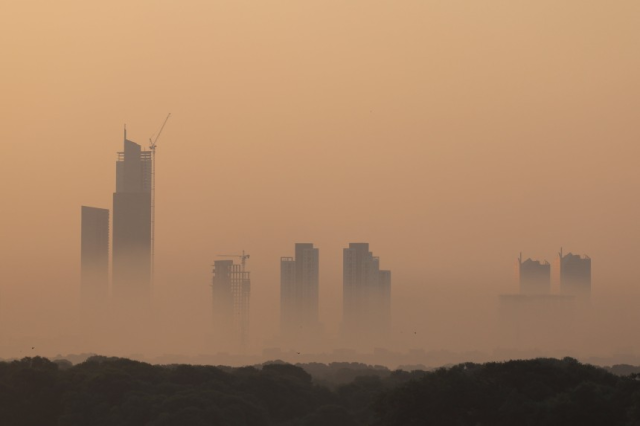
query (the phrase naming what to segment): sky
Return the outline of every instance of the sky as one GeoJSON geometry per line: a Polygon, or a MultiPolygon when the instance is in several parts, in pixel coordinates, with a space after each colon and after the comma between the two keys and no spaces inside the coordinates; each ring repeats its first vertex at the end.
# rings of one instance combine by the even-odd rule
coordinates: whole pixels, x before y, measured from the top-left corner
{"type": "Polygon", "coordinates": [[[167,333],[165,351],[197,353],[210,327],[210,268],[218,253],[249,252],[252,275],[252,336],[256,350],[277,331],[279,310],[279,257],[292,255],[294,242],[313,242],[320,250],[320,315],[328,334],[336,334],[341,320],[342,250],[350,242],[369,242],[383,269],[392,269],[393,322],[397,330],[419,329],[420,338],[398,341],[398,348],[490,350],[495,344],[490,331],[499,294],[518,291],[512,268],[518,255],[552,261],[560,248],[592,257],[594,307],[601,313],[593,346],[612,352],[631,344],[623,336],[638,329],[640,292],[636,263],[640,255],[640,202],[638,198],[640,139],[640,4],[636,1],[377,1],[190,1],[156,0],[96,2],[3,0],[0,4],[0,194],[0,356],[11,356],[30,339],[42,341],[44,354],[83,349],[74,338],[78,321],[81,205],[110,208],[115,185],[115,161],[126,122],[129,138],[145,146],[171,112],[157,149],[156,266],[155,302],[167,333]]]}

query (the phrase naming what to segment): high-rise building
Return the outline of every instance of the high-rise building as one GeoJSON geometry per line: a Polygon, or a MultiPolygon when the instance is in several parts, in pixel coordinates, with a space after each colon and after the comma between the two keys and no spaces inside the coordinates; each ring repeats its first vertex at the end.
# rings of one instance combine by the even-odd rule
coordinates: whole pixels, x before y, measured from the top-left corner
{"type": "Polygon", "coordinates": [[[113,195],[113,273],[112,277],[113,287],[113,297],[116,303],[134,303],[138,305],[150,301],[151,281],[151,199],[152,159],[150,151],[142,151],[141,146],[127,139],[125,129],[124,146],[124,151],[118,153],[118,158],[116,164],[116,191],[113,195]]]}
{"type": "Polygon", "coordinates": [[[579,300],[586,300],[590,299],[591,291],[591,261],[590,257],[586,256],[575,255],[571,253],[564,255],[561,248],[558,258],[558,268],[561,294],[565,295],[574,296],[579,300]]]}
{"type": "Polygon", "coordinates": [[[105,306],[108,300],[109,284],[108,286],[109,274],[109,209],[81,206],[81,299],[83,307],[89,310],[97,309],[105,306]]]}
{"type": "Polygon", "coordinates": [[[391,275],[390,271],[380,271],[379,266],[379,259],[370,252],[368,243],[350,243],[349,248],[345,248],[343,252],[343,331],[348,335],[352,336],[359,335],[364,336],[379,333],[387,329],[390,325],[390,301],[391,275]]]}
{"type": "Polygon", "coordinates": [[[522,259],[522,254],[520,254],[516,266],[519,285],[520,290],[520,294],[528,295],[545,294],[549,294],[551,289],[551,273],[549,261],[535,261],[529,258],[524,261],[522,259]]]}
{"type": "Polygon", "coordinates": [[[318,312],[319,306],[319,248],[314,248],[312,243],[295,243],[295,258],[287,257],[281,258],[281,330],[284,335],[291,337],[316,332],[319,324],[318,312]]]}
{"type": "Polygon", "coordinates": [[[214,266],[212,284],[213,318],[214,334],[223,346],[241,350],[245,348],[248,342],[249,322],[250,280],[250,272],[244,270],[244,258],[242,264],[236,264],[231,260],[220,260],[214,262],[214,266]]]}

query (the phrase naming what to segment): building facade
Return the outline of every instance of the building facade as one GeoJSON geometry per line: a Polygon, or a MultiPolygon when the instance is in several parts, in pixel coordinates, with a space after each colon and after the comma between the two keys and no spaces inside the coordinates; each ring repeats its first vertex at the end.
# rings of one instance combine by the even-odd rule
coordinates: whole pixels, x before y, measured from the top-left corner
{"type": "Polygon", "coordinates": [[[287,257],[282,257],[280,265],[281,276],[280,287],[280,308],[281,312],[280,321],[282,335],[289,337],[297,337],[312,333],[316,333],[319,325],[319,249],[314,247],[312,243],[295,243],[295,258],[287,257]]]}
{"type": "Polygon", "coordinates": [[[558,267],[560,287],[560,293],[564,295],[573,296],[578,300],[589,300],[591,296],[591,260],[589,256],[581,256],[570,253],[563,255],[562,248],[558,254],[558,267]]]}
{"type": "Polygon", "coordinates": [[[113,292],[113,298],[116,303],[133,303],[137,304],[149,302],[151,290],[151,219],[151,183],[152,159],[150,151],[142,151],[141,146],[127,139],[125,130],[124,151],[118,153],[118,159],[116,163],[116,191],[113,195],[113,272],[112,276],[113,292]]]}
{"type": "Polygon", "coordinates": [[[520,254],[516,265],[520,294],[527,295],[546,294],[550,294],[551,290],[551,267],[548,261],[535,261],[529,258],[523,261],[522,258],[522,254],[520,254]]]}
{"type": "Polygon", "coordinates": [[[244,270],[244,264],[236,264],[231,260],[220,260],[214,262],[212,285],[213,328],[215,338],[219,340],[220,346],[237,350],[244,350],[248,344],[249,328],[249,308],[251,283],[250,282],[250,272],[244,270]]]}
{"type": "Polygon", "coordinates": [[[370,251],[368,243],[350,243],[349,248],[345,248],[343,252],[343,332],[348,336],[372,336],[388,330],[391,320],[391,271],[380,270],[380,262],[378,257],[374,257],[370,251]]]}

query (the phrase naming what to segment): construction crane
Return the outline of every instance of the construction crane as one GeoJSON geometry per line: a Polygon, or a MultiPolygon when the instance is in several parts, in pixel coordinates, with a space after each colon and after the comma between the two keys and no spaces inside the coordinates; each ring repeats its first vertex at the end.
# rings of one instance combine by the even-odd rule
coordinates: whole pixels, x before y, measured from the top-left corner
{"type": "Polygon", "coordinates": [[[242,270],[244,273],[245,269],[246,260],[250,258],[250,254],[245,254],[245,251],[243,250],[241,255],[233,254],[232,255],[220,254],[217,256],[222,257],[231,257],[240,258],[241,260],[242,270]]]}
{"type": "Polygon", "coordinates": [[[151,173],[151,248],[151,272],[150,270],[152,288],[154,283],[154,274],[155,264],[154,260],[155,230],[155,172],[156,162],[155,157],[157,142],[171,114],[170,112],[165,119],[159,131],[155,137],[149,138],[149,147],[152,156],[151,173]]]}

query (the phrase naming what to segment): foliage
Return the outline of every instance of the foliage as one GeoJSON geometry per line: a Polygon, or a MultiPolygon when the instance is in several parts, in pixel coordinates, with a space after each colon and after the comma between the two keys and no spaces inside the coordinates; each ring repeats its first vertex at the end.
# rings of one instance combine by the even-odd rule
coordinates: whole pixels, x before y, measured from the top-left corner
{"type": "Polygon", "coordinates": [[[410,381],[384,393],[376,402],[375,408],[380,424],[409,426],[414,425],[575,425],[640,425],[640,382],[633,376],[619,377],[599,368],[581,364],[569,357],[562,360],[540,359],[479,365],[470,363],[458,365],[448,369],[441,369],[425,374],[421,379],[410,381]]]}
{"type": "Polygon", "coordinates": [[[546,359],[480,364],[466,363],[429,372],[390,371],[381,367],[341,363],[296,366],[280,363],[238,368],[185,365],[158,366],[126,359],[95,356],[78,365],[38,357],[0,363],[0,424],[10,426],[93,426],[272,425],[290,426],[427,425],[640,425],[640,375],[617,376],[599,368],[581,364],[570,358],[562,360],[546,359]]]}

